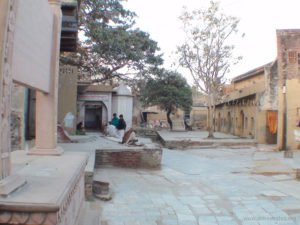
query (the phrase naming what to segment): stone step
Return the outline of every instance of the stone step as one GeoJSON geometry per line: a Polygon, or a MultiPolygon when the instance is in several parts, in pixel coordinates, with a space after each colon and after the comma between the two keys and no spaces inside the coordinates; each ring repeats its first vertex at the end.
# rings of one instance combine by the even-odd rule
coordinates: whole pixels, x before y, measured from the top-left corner
{"type": "Polygon", "coordinates": [[[109,182],[105,181],[103,181],[97,180],[99,181],[94,180],[93,183],[93,193],[95,197],[99,199],[104,201],[108,201],[112,199],[112,197],[111,193],[109,189],[109,182]]]}
{"type": "Polygon", "coordinates": [[[96,201],[92,202],[84,201],[81,208],[78,220],[78,223],[75,225],[101,225],[100,216],[101,213],[100,208],[100,203],[96,201]]]}

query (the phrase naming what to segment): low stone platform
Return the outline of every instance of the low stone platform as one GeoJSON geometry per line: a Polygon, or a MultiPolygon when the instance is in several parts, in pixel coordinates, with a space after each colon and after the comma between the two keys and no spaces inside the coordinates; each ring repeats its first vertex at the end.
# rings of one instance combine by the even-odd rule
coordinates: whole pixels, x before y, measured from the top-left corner
{"type": "Polygon", "coordinates": [[[252,139],[240,138],[236,136],[228,134],[220,133],[218,132],[214,133],[215,137],[216,138],[210,139],[207,138],[209,132],[203,131],[195,131],[179,132],[161,131],[157,131],[159,139],[164,146],[165,147],[171,149],[187,149],[208,148],[222,146],[254,146],[257,144],[256,140],[252,139]]]}
{"type": "Polygon", "coordinates": [[[0,196],[0,224],[12,224],[25,225],[29,224],[40,225],[75,225],[81,205],[84,200],[84,171],[87,161],[87,153],[67,152],[60,156],[27,156],[25,151],[17,151],[12,153],[13,174],[17,174],[26,180],[26,184],[14,192],[7,196],[0,196]]]}
{"type": "Polygon", "coordinates": [[[141,147],[127,147],[123,149],[117,148],[111,148],[97,149],[95,159],[95,168],[98,168],[104,166],[126,167],[127,168],[159,168],[161,164],[162,154],[162,150],[160,146],[153,144],[147,144],[141,147]]]}

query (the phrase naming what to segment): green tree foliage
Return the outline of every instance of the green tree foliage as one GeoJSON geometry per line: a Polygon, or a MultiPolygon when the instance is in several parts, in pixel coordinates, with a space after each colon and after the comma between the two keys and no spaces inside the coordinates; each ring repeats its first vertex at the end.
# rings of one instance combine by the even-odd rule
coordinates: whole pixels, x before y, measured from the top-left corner
{"type": "Polygon", "coordinates": [[[87,78],[93,77],[95,81],[99,82],[116,78],[123,79],[129,79],[134,78],[138,74],[147,74],[149,70],[163,63],[161,55],[156,54],[159,50],[157,43],[150,38],[149,34],[133,27],[134,23],[135,13],[125,9],[121,3],[124,0],[82,0],[80,12],[80,29],[85,39],[80,43],[79,54],[79,61],[81,74],[87,75],[87,78]]]}
{"type": "Polygon", "coordinates": [[[223,14],[221,11],[218,3],[211,1],[209,6],[207,9],[195,10],[191,12],[185,10],[180,18],[183,24],[186,37],[185,43],[178,47],[178,52],[180,59],[180,65],[188,69],[198,89],[207,96],[207,100],[209,109],[209,137],[213,137],[213,120],[215,112],[215,105],[220,95],[220,90],[225,81],[225,76],[229,71],[230,67],[242,58],[233,56],[234,45],[230,44],[230,37],[234,34],[239,33],[237,28],[239,21],[237,18],[223,14]]]}
{"type": "Polygon", "coordinates": [[[157,76],[154,78],[150,78],[146,81],[141,89],[141,101],[147,106],[158,105],[162,110],[166,111],[168,122],[172,130],[172,121],[169,115],[174,112],[179,108],[180,108],[186,111],[190,111],[192,104],[192,91],[191,87],[187,84],[186,80],[179,73],[172,71],[168,71],[164,69],[160,69],[156,71],[157,76]]]}

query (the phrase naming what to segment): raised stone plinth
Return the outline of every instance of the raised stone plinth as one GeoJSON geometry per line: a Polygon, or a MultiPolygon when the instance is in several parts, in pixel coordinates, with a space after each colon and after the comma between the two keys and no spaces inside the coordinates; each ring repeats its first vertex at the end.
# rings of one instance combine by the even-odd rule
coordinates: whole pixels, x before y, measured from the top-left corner
{"type": "Polygon", "coordinates": [[[149,144],[142,147],[129,147],[125,149],[114,148],[104,149],[100,149],[96,150],[95,167],[96,168],[103,166],[114,166],[118,167],[137,168],[159,168],[161,164],[162,154],[162,150],[160,146],[152,144],[149,144]]]}
{"type": "Polygon", "coordinates": [[[26,179],[27,183],[16,191],[5,197],[0,195],[0,224],[37,225],[73,225],[77,223],[78,213],[84,199],[84,170],[87,160],[87,155],[84,153],[66,153],[59,157],[53,156],[34,156],[26,155],[25,151],[12,152],[13,173],[18,175],[26,179]]]}
{"type": "Polygon", "coordinates": [[[92,151],[90,155],[89,156],[88,162],[86,167],[85,168],[85,196],[86,200],[93,200],[93,182],[94,176],[95,158],[95,151],[92,151]]]}
{"type": "Polygon", "coordinates": [[[186,131],[185,127],[184,122],[183,120],[173,120],[172,123],[172,131],[186,131]]]}

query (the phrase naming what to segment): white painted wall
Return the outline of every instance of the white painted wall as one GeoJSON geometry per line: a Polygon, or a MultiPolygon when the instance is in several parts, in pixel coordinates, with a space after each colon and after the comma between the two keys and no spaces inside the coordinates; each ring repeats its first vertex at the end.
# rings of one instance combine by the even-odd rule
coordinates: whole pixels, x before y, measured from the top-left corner
{"type": "Polygon", "coordinates": [[[125,121],[127,125],[127,129],[132,127],[133,107],[133,97],[131,92],[127,86],[123,84],[120,84],[120,86],[114,89],[115,93],[112,98],[112,113],[117,113],[118,115],[123,114],[124,118],[125,121]]]}

